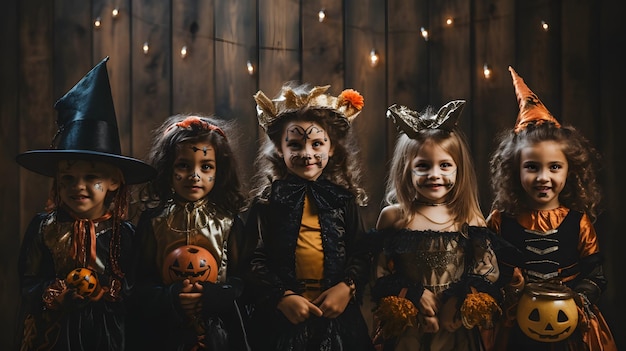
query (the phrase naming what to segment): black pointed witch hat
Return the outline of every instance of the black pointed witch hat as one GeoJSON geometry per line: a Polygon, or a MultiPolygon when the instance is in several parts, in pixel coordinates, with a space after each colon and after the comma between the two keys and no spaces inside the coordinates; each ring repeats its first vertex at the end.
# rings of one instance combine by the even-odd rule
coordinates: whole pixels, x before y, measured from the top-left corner
{"type": "Polygon", "coordinates": [[[52,177],[56,175],[58,162],[62,160],[86,160],[110,163],[120,168],[127,184],[136,184],[145,182],[154,178],[156,171],[153,167],[137,159],[121,155],[121,150],[119,134],[106,65],[109,58],[106,57],[86,74],[75,86],[56,102],[54,108],[58,111],[57,122],[58,129],[49,149],[32,150],[17,155],[16,162],[25,168],[42,175],[52,177]]]}

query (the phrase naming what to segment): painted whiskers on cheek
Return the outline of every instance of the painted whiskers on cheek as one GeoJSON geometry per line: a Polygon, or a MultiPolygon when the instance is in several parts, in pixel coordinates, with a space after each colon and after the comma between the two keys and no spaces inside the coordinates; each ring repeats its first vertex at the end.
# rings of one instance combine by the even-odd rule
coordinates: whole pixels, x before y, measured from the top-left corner
{"type": "MultiPolygon", "coordinates": [[[[416,184],[417,187],[421,188],[425,187],[424,182],[430,177],[431,173],[429,172],[421,172],[414,169],[411,171],[414,176],[418,177],[416,184]]],[[[444,186],[449,189],[453,187],[455,183],[448,178],[456,174],[457,170],[453,171],[448,173],[440,173],[441,177],[444,182],[444,186]]]]}

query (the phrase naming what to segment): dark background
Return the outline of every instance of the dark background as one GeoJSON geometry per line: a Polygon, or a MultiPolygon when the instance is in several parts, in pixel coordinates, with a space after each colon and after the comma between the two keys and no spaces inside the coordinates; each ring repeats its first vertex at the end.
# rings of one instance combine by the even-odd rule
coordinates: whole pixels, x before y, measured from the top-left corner
{"type": "Polygon", "coordinates": [[[624,181],[624,106],[626,72],[622,53],[626,41],[625,2],[617,0],[430,0],[91,0],[4,0],[0,18],[0,163],[0,229],[0,344],[10,346],[15,336],[15,316],[19,299],[16,255],[29,218],[43,208],[51,181],[21,168],[13,161],[16,154],[33,148],[47,148],[56,130],[53,104],[102,58],[110,55],[108,66],[124,154],[144,158],[151,130],[171,114],[191,112],[216,115],[237,121],[240,133],[238,145],[242,179],[249,180],[259,134],[252,95],[259,89],[273,97],[284,81],[295,80],[321,85],[330,84],[334,96],[344,88],[354,88],[365,96],[365,108],[354,124],[360,140],[366,189],[371,202],[364,212],[367,226],[373,227],[380,210],[387,165],[397,131],[385,117],[386,107],[396,102],[421,111],[428,103],[438,107],[454,98],[468,100],[460,122],[469,139],[476,163],[483,211],[489,213],[488,159],[495,146],[494,137],[501,129],[513,127],[518,109],[507,66],[513,66],[559,121],[579,128],[604,155],[602,178],[605,211],[596,224],[605,258],[605,271],[610,284],[599,303],[619,343],[624,345],[626,286],[621,272],[626,262],[622,199],[626,198],[624,181]],[[381,60],[375,68],[370,65],[370,51],[377,51],[381,60]],[[491,79],[485,79],[482,71],[486,63],[493,71],[491,79]],[[428,42],[421,35],[421,27],[429,31],[428,42]],[[323,9],[326,17],[321,23],[317,14],[323,9]],[[147,55],[141,50],[145,42],[150,46],[147,55]],[[189,51],[184,59],[180,53],[183,46],[189,51]],[[549,25],[547,32],[541,28],[542,21],[549,25]],[[111,16],[114,8],[119,10],[118,17],[111,16]],[[249,75],[247,62],[255,68],[249,75]],[[98,17],[102,26],[93,25],[98,17]]]}

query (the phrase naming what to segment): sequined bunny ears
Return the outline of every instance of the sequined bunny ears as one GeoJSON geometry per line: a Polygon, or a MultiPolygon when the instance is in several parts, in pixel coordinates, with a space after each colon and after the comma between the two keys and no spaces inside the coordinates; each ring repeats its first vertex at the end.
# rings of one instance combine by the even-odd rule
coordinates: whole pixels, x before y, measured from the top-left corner
{"type": "Polygon", "coordinates": [[[450,131],[455,127],[465,104],[465,100],[455,100],[449,102],[440,108],[436,114],[432,115],[425,113],[421,114],[404,106],[395,104],[389,107],[387,111],[387,118],[392,118],[398,129],[405,133],[410,138],[415,139],[420,131],[426,129],[440,129],[450,131]]]}
{"type": "Polygon", "coordinates": [[[325,93],[331,85],[324,86],[316,86],[307,91],[299,91],[290,86],[284,86],[279,97],[273,100],[268,98],[262,91],[258,91],[254,96],[257,106],[256,106],[259,125],[265,130],[272,124],[288,113],[305,108],[314,109],[327,109],[332,110],[350,122],[357,117],[364,105],[364,99],[357,91],[350,89],[344,90],[339,96],[335,97],[325,93]]]}

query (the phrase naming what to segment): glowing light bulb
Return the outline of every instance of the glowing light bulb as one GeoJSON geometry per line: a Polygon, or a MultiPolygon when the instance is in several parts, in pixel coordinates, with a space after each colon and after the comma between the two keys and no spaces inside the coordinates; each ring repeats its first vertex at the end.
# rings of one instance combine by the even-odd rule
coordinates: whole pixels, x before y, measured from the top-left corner
{"type": "Polygon", "coordinates": [[[180,53],[181,58],[185,59],[186,58],[188,54],[188,50],[186,45],[185,45],[181,48],[180,53]]]}
{"type": "Polygon", "coordinates": [[[488,64],[486,62],[483,66],[483,74],[485,78],[485,79],[489,79],[492,75],[492,71],[488,64]]]}
{"type": "Polygon", "coordinates": [[[451,26],[454,22],[454,19],[452,17],[448,17],[445,22],[447,26],[451,26]]]}
{"type": "Polygon", "coordinates": [[[119,14],[119,10],[118,8],[114,8],[111,13],[113,18],[117,18],[119,14]]]}
{"type": "Polygon", "coordinates": [[[254,67],[251,61],[249,59],[246,64],[248,73],[249,75],[253,75],[254,73],[254,67]]]}
{"type": "Polygon", "coordinates": [[[325,11],[326,10],[322,9],[318,12],[318,19],[320,23],[324,21],[326,17],[325,11]]]}
{"type": "Polygon", "coordinates": [[[149,52],[149,44],[147,41],[143,43],[142,49],[144,54],[148,54],[149,52]]]}
{"type": "Polygon", "coordinates": [[[374,49],[373,48],[370,52],[370,65],[373,67],[377,66],[379,61],[379,56],[376,50],[374,49]]]}
{"type": "Polygon", "coordinates": [[[96,28],[100,28],[102,23],[101,22],[101,17],[97,17],[94,21],[94,27],[96,28]]]}
{"type": "Polygon", "coordinates": [[[543,20],[541,22],[541,27],[546,33],[549,29],[549,24],[543,20]]]}
{"type": "Polygon", "coordinates": [[[423,37],[425,41],[428,41],[429,37],[429,34],[427,30],[423,27],[420,28],[420,29],[422,37],[423,37]]]}

